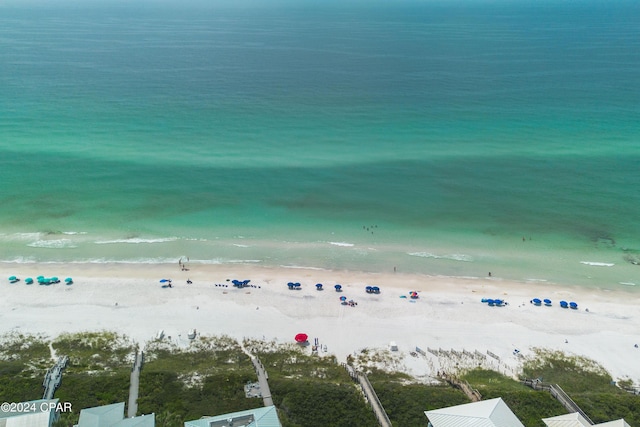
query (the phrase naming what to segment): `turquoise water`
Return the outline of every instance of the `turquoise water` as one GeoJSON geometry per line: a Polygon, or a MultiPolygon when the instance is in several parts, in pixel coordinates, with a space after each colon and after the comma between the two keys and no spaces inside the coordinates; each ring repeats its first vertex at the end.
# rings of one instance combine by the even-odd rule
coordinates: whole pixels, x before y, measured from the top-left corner
{"type": "Polygon", "coordinates": [[[209,4],[192,2],[114,2],[2,3],[0,12],[0,261],[176,262],[183,255],[195,262],[300,266],[377,271],[399,271],[468,276],[492,275],[519,280],[543,280],[598,287],[632,289],[640,276],[640,196],[640,7],[632,2],[486,2],[473,0],[381,3],[243,2],[209,4]]]}

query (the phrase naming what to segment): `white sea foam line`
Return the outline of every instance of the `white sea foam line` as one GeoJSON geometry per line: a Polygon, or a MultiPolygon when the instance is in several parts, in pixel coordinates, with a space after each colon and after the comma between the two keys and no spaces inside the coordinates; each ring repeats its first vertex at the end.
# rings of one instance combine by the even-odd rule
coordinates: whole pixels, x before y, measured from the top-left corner
{"type": "Polygon", "coordinates": [[[473,261],[473,257],[463,254],[457,254],[439,255],[431,253],[425,252],[412,252],[406,254],[413,256],[426,258],[441,259],[447,259],[456,261],[471,262],[473,261]]]}
{"type": "Polygon", "coordinates": [[[636,283],[630,282],[619,282],[619,284],[627,286],[636,286],[636,283]]]}
{"type": "Polygon", "coordinates": [[[330,244],[336,246],[347,247],[351,247],[355,246],[354,244],[346,242],[327,242],[330,244]]]}
{"type": "Polygon", "coordinates": [[[615,265],[614,263],[596,262],[582,261],[579,263],[586,265],[595,266],[610,267],[615,265]]]}
{"type": "Polygon", "coordinates": [[[67,235],[84,235],[88,234],[87,232],[73,231],[65,231],[61,233],[67,235]]]}
{"type": "Polygon", "coordinates": [[[40,240],[27,244],[27,246],[37,248],[51,248],[55,249],[70,248],[76,248],[77,246],[72,244],[71,240],[67,239],[56,239],[54,240],[40,240]]]}
{"type": "Polygon", "coordinates": [[[95,241],[94,244],[112,244],[125,243],[129,244],[148,243],[159,243],[175,241],[179,239],[176,237],[171,237],[169,238],[145,239],[141,238],[121,239],[109,240],[95,241]]]}
{"type": "Polygon", "coordinates": [[[246,248],[250,247],[249,245],[239,244],[233,244],[233,246],[244,248],[246,248]]]}
{"type": "Polygon", "coordinates": [[[305,269],[323,271],[327,269],[317,267],[301,266],[295,265],[281,265],[279,266],[283,268],[294,269],[305,269]]]}

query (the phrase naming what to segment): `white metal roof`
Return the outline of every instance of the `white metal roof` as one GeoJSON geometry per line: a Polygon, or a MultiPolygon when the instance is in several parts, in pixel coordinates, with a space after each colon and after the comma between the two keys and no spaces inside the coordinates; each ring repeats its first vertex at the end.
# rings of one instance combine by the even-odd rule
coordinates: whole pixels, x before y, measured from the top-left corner
{"type": "Polygon", "coordinates": [[[565,414],[554,417],[546,418],[542,420],[547,427],[590,427],[591,425],[587,420],[578,413],[573,413],[569,414],[565,414]]]}
{"type": "Polygon", "coordinates": [[[434,427],[525,427],[521,423],[501,398],[487,400],[429,411],[425,411],[425,414],[434,427]]]}
{"type": "Polygon", "coordinates": [[[630,427],[630,426],[624,419],[621,419],[613,421],[598,424],[594,427],[630,427]]]}

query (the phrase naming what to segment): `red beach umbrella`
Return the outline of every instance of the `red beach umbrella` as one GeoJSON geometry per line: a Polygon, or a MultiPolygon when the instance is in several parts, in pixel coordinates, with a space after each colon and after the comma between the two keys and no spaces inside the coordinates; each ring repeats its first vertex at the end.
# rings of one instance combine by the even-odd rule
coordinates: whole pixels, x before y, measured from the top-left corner
{"type": "Polygon", "coordinates": [[[308,335],[303,333],[300,333],[295,336],[295,341],[299,343],[302,343],[307,341],[308,339],[308,335]]]}

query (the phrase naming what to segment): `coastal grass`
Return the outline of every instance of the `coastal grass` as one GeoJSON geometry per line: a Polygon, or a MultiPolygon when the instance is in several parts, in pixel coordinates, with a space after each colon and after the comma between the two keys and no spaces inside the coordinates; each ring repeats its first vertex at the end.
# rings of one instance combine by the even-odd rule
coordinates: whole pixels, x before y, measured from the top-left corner
{"type": "Polygon", "coordinates": [[[96,373],[100,372],[113,373],[121,369],[131,368],[138,347],[126,336],[108,331],[93,332],[69,333],[63,334],[54,339],[51,343],[56,355],[60,356],[65,355],[69,357],[69,363],[65,373],[96,373]]]}
{"type": "MultiPolygon", "coordinates": [[[[526,361],[523,367],[523,375],[528,378],[538,378],[547,383],[558,384],[593,421],[599,423],[623,418],[631,425],[640,425],[640,396],[631,394],[616,385],[616,382],[606,370],[594,361],[580,356],[568,355],[562,352],[536,349],[534,357],[526,361]]],[[[629,386],[628,382],[623,381],[622,386],[629,386]]]]}
{"type": "Polygon", "coordinates": [[[326,426],[347,427],[365,427],[377,425],[377,421],[364,399],[359,389],[353,381],[344,367],[337,363],[335,356],[320,356],[311,354],[308,347],[292,344],[278,344],[274,342],[264,342],[253,340],[245,340],[244,346],[259,358],[269,376],[269,384],[273,400],[278,410],[283,427],[322,427],[326,426]]]}
{"type": "Polygon", "coordinates": [[[545,423],[541,419],[566,413],[565,408],[547,392],[536,391],[511,378],[494,371],[483,369],[473,369],[460,377],[481,393],[483,400],[501,397],[522,423],[527,427],[544,427],[545,423]]]}
{"type": "Polygon", "coordinates": [[[368,377],[393,426],[420,426],[427,427],[428,423],[424,411],[462,404],[470,402],[463,392],[447,385],[418,383],[410,376],[401,372],[387,372],[383,370],[374,368],[368,373],[368,377]]]}
{"type": "Polygon", "coordinates": [[[262,406],[262,399],[246,398],[244,392],[244,384],[256,381],[256,376],[251,362],[236,340],[227,336],[211,337],[200,336],[185,348],[166,340],[152,341],[145,346],[145,359],[140,376],[140,386],[138,404],[138,414],[155,413],[157,427],[180,427],[187,420],[250,409],[262,406]]]}

